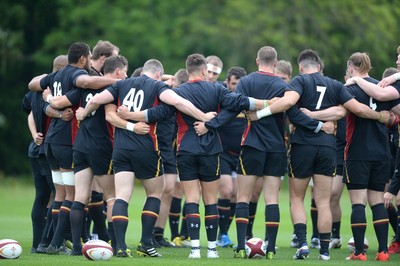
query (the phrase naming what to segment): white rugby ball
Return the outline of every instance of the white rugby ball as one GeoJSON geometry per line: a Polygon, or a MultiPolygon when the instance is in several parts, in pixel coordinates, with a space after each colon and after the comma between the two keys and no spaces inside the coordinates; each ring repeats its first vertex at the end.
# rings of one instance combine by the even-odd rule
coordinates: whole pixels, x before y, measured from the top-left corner
{"type": "Polygon", "coordinates": [[[0,240],[0,259],[15,259],[19,258],[22,253],[22,248],[19,242],[15,240],[9,239],[4,239],[0,240]]]}
{"type": "MultiPolygon", "coordinates": [[[[348,248],[351,253],[353,253],[355,250],[354,238],[352,237],[351,237],[348,242],[348,248]]],[[[367,251],[369,247],[369,243],[367,239],[365,237],[364,240],[364,250],[367,251]]]]}
{"type": "Polygon", "coordinates": [[[245,250],[246,254],[249,259],[257,259],[265,257],[266,253],[266,248],[265,241],[259,238],[252,238],[248,240],[247,240],[245,244],[245,250]]]}
{"type": "Polygon", "coordinates": [[[104,260],[105,261],[110,260],[113,255],[113,250],[111,246],[106,242],[102,240],[90,240],[83,245],[82,250],[83,255],[89,260],[100,261],[104,260]]]}

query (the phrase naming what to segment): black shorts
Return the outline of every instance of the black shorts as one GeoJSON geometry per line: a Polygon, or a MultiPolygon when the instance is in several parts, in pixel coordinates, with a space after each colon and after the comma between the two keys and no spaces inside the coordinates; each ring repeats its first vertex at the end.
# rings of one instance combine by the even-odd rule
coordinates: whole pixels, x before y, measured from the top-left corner
{"type": "Polygon", "coordinates": [[[113,173],[112,166],[111,154],[108,156],[98,157],[88,154],[77,151],[74,151],[73,153],[74,169],[74,173],[77,173],[85,169],[90,168],[91,168],[93,175],[99,176],[102,175],[109,175],[113,173]]]}
{"type": "Polygon", "coordinates": [[[264,152],[248,146],[243,146],[239,159],[239,163],[237,173],[243,175],[269,176],[284,176],[286,171],[286,167],[287,161],[286,152],[264,152]]]}
{"type": "Polygon", "coordinates": [[[390,160],[384,161],[346,161],[344,166],[343,183],[350,184],[354,184],[359,186],[353,189],[367,189],[377,190],[375,184],[380,184],[382,185],[377,187],[384,187],[389,180],[390,176],[390,168],[391,162],[390,160]]]}
{"type": "Polygon", "coordinates": [[[330,176],[336,176],[336,156],[337,158],[336,150],[333,148],[325,146],[310,145],[296,144],[291,144],[288,154],[289,169],[288,170],[289,177],[302,178],[306,178],[314,175],[315,174],[330,176]]]}
{"type": "Polygon", "coordinates": [[[159,176],[163,174],[162,160],[159,151],[137,151],[121,149],[114,149],[112,156],[113,166],[115,174],[116,173],[124,171],[130,172],[134,172],[136,178],[141,179],[148,179],[159,176]]]}
{"type": "Polygon", "coordinates": [[[234,154],[227,152],[224,152],[220,153],[220,163],[221,175],[231,175],[232,173],[233,172],[237,170],[237,168],[239,160],[239,156],[238,154],[234,154]]]}
{"type": "Polygon", "coordinates": [[[176,158],[176,154],[174,150],[172,149],[173,148],[169,149],[166,147],[160,147],[160,151],[163,163],[164,171],[164,173],[169,174],[177,174],[176,158]]]}
{"type": "Polygon", "coordinates": [[[343,175],[344,165],[342,164],[337,164],[336,169],[336,175],[344,176],[343,175]]]}
{"type": "Polygon", "coordinates": [[[184,181],[198,180],[205,182],[209,182],[217,180],[220,178],[220,171],[219,154],[209,155],[181,155],[183,154],[177,156],[177,164],[179,175],[179,180],[184,181]]]}
{"type": "Polygon", "coordinates": [[[45,154],[51,169],[53,170],[62,168],[65,169],[72,169],[74,168],[73,161],[73,154],[72,145],[61,145],[49,143],[45,143],[45,154]]]}

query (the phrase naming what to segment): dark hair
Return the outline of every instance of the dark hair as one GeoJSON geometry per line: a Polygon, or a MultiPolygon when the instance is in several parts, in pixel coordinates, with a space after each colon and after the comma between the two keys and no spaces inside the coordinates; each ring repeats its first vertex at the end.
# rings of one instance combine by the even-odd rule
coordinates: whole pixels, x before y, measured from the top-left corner
{"type": "Polygon", "coordinates": [[[386,69],[385,69],[382,75],[382,78],[385,78],[392,75],[396,73],[399,73],[400,71],[397,69],[393,67],[391,67],[386,69]]]}
{"type": "Polygon", "coordinates": [[[323,64],[321,59],[317,51],[311,49],[307,49],[305,50],[304,50],[299,54],[298,59],[297,61],[300,66],[300,63],[303,67],[314,66],[318,66],[323,67],[323,64]]]}
{"type": "Polygon", "coordinates": [[[179,84],[179,85],[184,83],[188,81],[189,77],[188,78],[188,73],[186,69],[179,69],[175,74],[174,76],[176,81],[178,81],[175,83],[179,84]]]}
{"type": "Polygon", "coordinates": [[[75,42],[77,43],[73,43],[69,48],[68,53],[68,63],[70,64],[74,64],[78,63],[81,56],[88,57],[90,53],[90,48],[86,43],[80,42],[75,42]]]}
{"type": "Polygon", "coordinates": [[[110,42],[108,41],[99,40],[93,49],[92,55],[92,59],[95,60],[99,59],[102,56],[108,57],[112,56],[114,51],[119,52],[119,48],[110,42]]]}
{"type": "Polygon", "coordinates": [[[229,69],[227,73],[227,79],[229,82],[232,76],[233,76],[239,79],[247,75],[246,70],[244,68],[236,66],[234,66],[229,69]]]}
{"type": "Polygon", "coordinates": [[[193,73],[195,73],[201,71],[202,68],[206,68],[207,63],[205,58],[203,55],[199,54],[192,54],[187,57],[186,64],[186,69],[189,75],[193,73]]]}
{"type": "Polygon", "coordinates": [[[131,77],[138,77],[140,76],[142,71],[143,71],[143,67],[139,67],[135,69],[132,74],[131,77]]]}
{"type": "Polygon", "coordinates": [[[128,65],[128,61],[127,60],[124,56],[120,55],[116,55],[118,56],[112,56],[107,58],[104,62],[103,69],[103,73],[106,74],[112,73],[115,69],[119,68],[121,69],[128,65]]]}

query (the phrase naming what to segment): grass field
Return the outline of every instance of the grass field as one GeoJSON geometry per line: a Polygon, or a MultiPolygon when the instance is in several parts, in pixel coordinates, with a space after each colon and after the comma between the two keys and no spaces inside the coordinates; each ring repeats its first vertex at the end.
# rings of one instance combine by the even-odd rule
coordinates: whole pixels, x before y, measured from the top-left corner
{"type": "MultiPolygon", "coordinates": [[[[343,213],[341,234],[345,245],[340,249],[331,251],[331,260],[326,262],[318,261],[318,250],[311,250],[310,259],[303,261],[293,261],[292,259],[295,249],[289,247],[293,231],[288,206],[288,192],[285,182],[280,193],[280,204],[281,220],[278,235],[277,244],[278,248],[277,253],[278,259],[273,261],[259,260],[243,260],[233,259],[232,249],[219,249],[220,258],[212,260],[206,258],[206,248],[202,249],[202,260],[187,260],[190,249],[180,248],[162,248],[158,251],[165,257],[161,258],[145,258],[139,257],[134,254],[133,258],[113,258],[107,262],[98,262],[102,264],[115,265],[153,265],[157,263],[164,265],[208,265],[206,266],[226,264],[237,265],[249,264],[254,265],[263,265],[267,264],[280,265],[290,265],[294,264],[305,265],[318,265],[322,264],[335,265],[360,265],[361,262],[353,262],[344,260],[348,253],[346,241],[351,237],[350,222],[350,214],[351,208],[347,191],[343,192],[342,205],[343,213]]],[[[0,239],[8,238],[17,240],[22,244],[24,252],[18,260],[0,260],[0,264],[9,265],[61,265],[65,263],[79,265],[93,265],[98,263],[89,261],[83,257],[53,256],[29,253],[32,237],[30,215],[31,208],[34,197],[34,188],[32,184],[10,179],[1,179],[0,194],[0,239]]],[[[144,192],[141,186],[137,186],[129,206],[129,213],[130,221],[127,234],[127,242],[134,252],[140,236],[140,214],[144,201],[144,192]]],[[[366,237],[369,241],[370,247],[368,254],[369,261],[363,262],[362,265],[375,265],[380,262],[372,261],[378,248],[372,225],[372,217],[369,208],[367,208],[367,218],[368,224],[366,237]]],[[[264,238],[264,202],[260,200],[254,228],[254,236],[264,238]]],[[[400,265],[400,255],[392,255],[391,260],[384,265],[400,265]]],[[[202,220],[201,239],[201,246],[206,247],[206,239],[204,225],[202,220]]],[[[234,223],[229,233],[232,240],[236,240],[235,226],[234,223]]],[[[308,229],[308,241],[311,236],[311,225],[309,220],[308,229]]],[[[170,237],[168,224],[165,237],[170,237]]],[[[394,234],[390,227],[389,238],[394,234]]],[[[310,205],[309,192],[306,201],[310,205]]]]}

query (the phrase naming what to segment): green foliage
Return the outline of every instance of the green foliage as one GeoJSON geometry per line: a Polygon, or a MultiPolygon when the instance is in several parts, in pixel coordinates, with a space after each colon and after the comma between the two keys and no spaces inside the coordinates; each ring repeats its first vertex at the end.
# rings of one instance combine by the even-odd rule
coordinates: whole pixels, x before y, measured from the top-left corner
{"type": "Polygon", "coordinates": [[[66,54],[71,43],[81,40],[93,47],[99,39],[108,40],[120,47],[120,53],[128,58],[130,67],[129,73],[151,58],[157,58],[163,62],[166,72],[172,74],[177,70],[184,67],[187,55],[195,52],[207,55],[216,54],[224,61],[224,67],[221,79],[225,78],[225,71],[234,65],[243,67],[249,72],[256,70],[255,59],[258,49],[265,45],[272,45],[277,49],[279,58],[291,61],[294,67],[294,74],[297,73],[296,58],[301,49],[310,48],[318,50],[325,63],[325,74],[341,81],[345,72],[347,58],[354,52],[360,51],[369,53],[374,67],[370,75],[379,79],[384,69],[394,65],[400,30],[400,6],[398,1],[386,0],[339,0],[335,1],[295,0],[268,1],[262,0],[224,0],[204,1],[188,0],[184,1],[140,0],[131,1],[121,0],[101,0],[91,1],[73,0],[35,1],[25,0],[17,1],[5,0],[0,3],[0,119],[0,139],[11,145],[0,145],[0,170],[10,174],[26,173],[29,169],[25,151],[30,139],[26,125],[25,116],[21,114],[19,104],[22,97],[26,91],[26,85],[33,76],[50,71],[53,58],[60,54],[66,54]]]}

